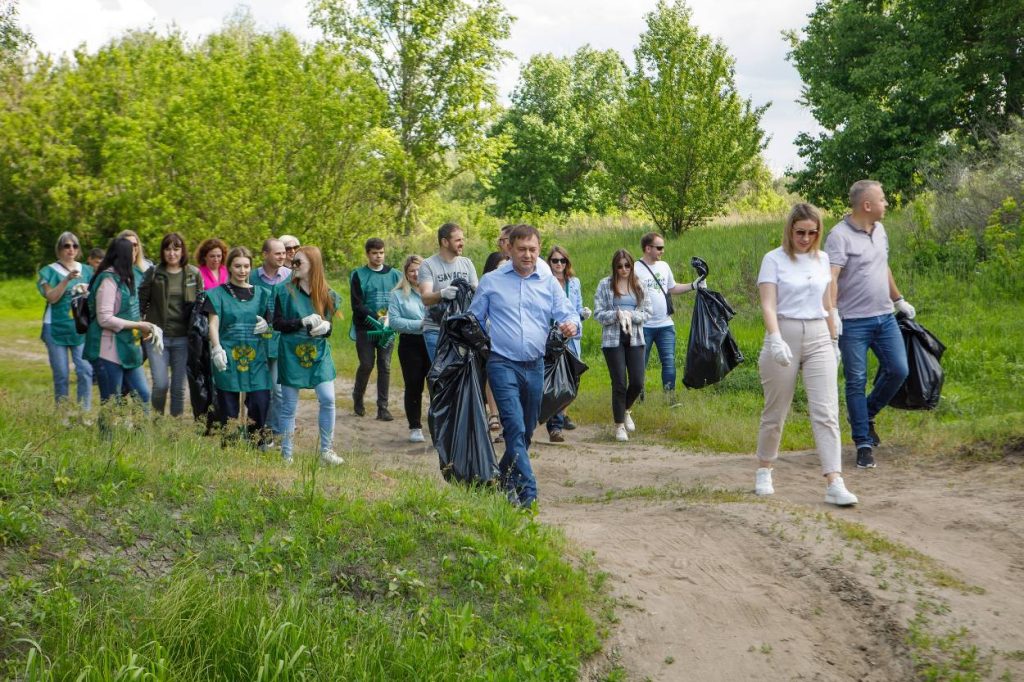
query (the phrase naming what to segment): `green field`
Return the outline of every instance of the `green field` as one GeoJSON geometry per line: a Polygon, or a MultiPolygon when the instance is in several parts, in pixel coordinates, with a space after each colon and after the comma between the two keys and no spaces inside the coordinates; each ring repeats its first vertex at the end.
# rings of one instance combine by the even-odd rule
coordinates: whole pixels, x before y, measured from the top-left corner
{"type": "MultiPolygon", "coordinates": [[[[0,520],[0,677],[20,679],[396,679],[573,679],[582,661],[599,648],[610,617],[600,575],[585,557],[573,557],[562,535],[486,491],[434,485],[402,471],[372,476],[368,452],[343,452],[349,464],[338,470],[286,469],[241,447],[225,448],[165,418],[143,428],[119,429],[113,445],[101,442],[94,426],[57,427],[50,408],[51,390],[37,330],[43,305],[30,280],[0,282],[0,520]]],[[[946,343],[946,385],[941,408],[929,413],[884,412],[878,426],[886,441],[923,457],[992,458],[1021,443],[1024,342],[1018,297],[988,280],[984,272],[957,278],[937,268],[917,272],[898,215],[889,220],[895,276],[922,323],[946,343]]],[[[636,408],[645,440],[702,452],[753,452],[762,397],[755,363],[763,332],[756,300],[756,276],[762,254],[777,243],[781,222],[700,229],[668,242],[668,259],[680,281],[690,280],[689,256],[700,255],[711,264],[710,287],[724,292],[738,312],[732,327],[747,360],[719,385],[699,391],[679,390],[683,407],[670,409],[660,394],[657,363],[648,370],[648,400],[636,408]]],[[[549,232],[544,245],[560,243],[570,250],[588,302],[615,249],[625,246],[636,252],[642,228],[549,232]]],[[[610,424],[609,390],[596,323],[586,323],[583,357],[591,366],[571,415],[583,424],[610,424]]],[[[798,396],[783,446],[792,450],[812,447],[802,396],[798,396]]],[[[352,376],[356,357],[345,333],[333,337],[339,374],[352,376]]],[[[676,304],[682,364],[692,297],[683,295],[676,304]]],[[[469,232],[472,258],[481,264],[492,236],[469,232]]],[[[430,239],[420,238],[417,250],[426,253],[430,239]]],[[[123,415],[139,425],[141,413],[123,415]]]]}

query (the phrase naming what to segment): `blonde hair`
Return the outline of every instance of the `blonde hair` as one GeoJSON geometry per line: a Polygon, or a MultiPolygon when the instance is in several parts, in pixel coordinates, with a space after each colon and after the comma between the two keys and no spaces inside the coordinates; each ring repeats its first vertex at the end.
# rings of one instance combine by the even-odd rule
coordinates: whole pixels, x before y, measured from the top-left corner
{"type": "Polygon", "coordinates": [[[119,232],[116,236],[116,238],[121,238],[134,237],[134,238],[138,244],[138,252],[134,264],[139,270],[145,272],[148,268],[148,264],[145,259],[142,241],[138,234],[134,230],[126,229],[119,232]]]}
{"type": "Polygon", "coordinates": [[[817,252],[821,243],[823,228],[821,213],[817,208],[810,204],[804,203],[797,203],[792,209],[787,219],[781,246],[783,250],[790,259],[795,261],[797,254],[793,230],[796,223],[805,220],[810,220],[816,223],[817,233],[809,248],[811,253],[817,252]]]}
{"type": "Polygon", "coordinates": [[[411,285],[406,276],[406,273],[410,266],[415,263],[423,263],[423,258],[417,254],[413,254],[408,256],[405,260],[400,274],[400,278],[393,290],[401,290],[404,296],[409,297],[411,290],[411,285]]]}

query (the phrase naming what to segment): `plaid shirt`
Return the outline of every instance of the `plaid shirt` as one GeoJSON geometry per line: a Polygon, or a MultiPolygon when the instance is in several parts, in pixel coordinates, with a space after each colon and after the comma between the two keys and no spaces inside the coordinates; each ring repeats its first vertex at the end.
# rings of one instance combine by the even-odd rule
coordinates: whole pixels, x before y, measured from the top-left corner
{"type": "MultiPolygon", "coordinates": [[[[602,337],[601,348],[609,348],[618,347],[620,342],[620,330],[618,318],[618,312],[611,289],[611,277],[606,277],[600,281],[595,293],[593,317],[602,325],[602,337]]],[[[644,322],[652,316],[653,308],[650,296],[645,295],[639,309],[631,311],[632,319],[632,327],[630,339],[631,346],[645,346],[645,339],[643,331],[644,322]]]]}

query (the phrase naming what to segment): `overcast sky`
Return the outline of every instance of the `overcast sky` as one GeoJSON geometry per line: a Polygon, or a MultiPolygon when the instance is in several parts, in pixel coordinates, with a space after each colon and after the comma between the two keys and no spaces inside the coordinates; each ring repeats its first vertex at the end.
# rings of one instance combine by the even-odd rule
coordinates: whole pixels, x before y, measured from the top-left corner
{"type": "MultiPolygon", "coordinates": [[[[761,123],[771,140],[764,154],[773,173],[780,174],[789,166],[802,167],[792,141],[800,131],[817,130],[810,114],[796,103],[802,85],[794,67],[784,59],[788,48],[780,32],[803,27],[815,0],[690,0],[694,22],[700,31],[722,39],[736,60],[737,86],[742,96],[751,98],[756,106],[772,102],[761,123]]],[[[20,0],[20,22],[32,33],[39,49],[52,53],[68,52],[84,43],[90,52],[128,28],[152,27],[163,32],[172,23],[193,39],[217,30],[237,6],[247,4],[261,29],[284,27],[307,40],[316,40],[320,33],[308,25],[307,0],[61,0],[20,0]]],[[[520,66],[532,55],[544,51],[567,56],[586,43],[597,49],[617,49],[631,65],[632,51],[644,29],[644,16],[654,8],[657,0],[505,0],[509,12],[517,18],[506,46],[515,56],[499,74],[499,89],[506,99],[516,82],[520,66]]]]}

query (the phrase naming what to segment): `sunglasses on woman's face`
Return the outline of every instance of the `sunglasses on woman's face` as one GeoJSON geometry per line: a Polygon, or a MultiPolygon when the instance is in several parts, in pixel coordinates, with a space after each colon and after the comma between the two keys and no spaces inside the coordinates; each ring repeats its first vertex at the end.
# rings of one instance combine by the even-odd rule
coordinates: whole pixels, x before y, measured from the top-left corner
{"type": "Polygon", "coordinates": [[[291,266],[294,268],[298,268],[302,266],[304,261],[300,259],[295,259],[291,261],[291,266]]]}
{"type": "Polygon", "coordinates": [[[66,249],[78,249],[79,245],[78,244],[70,243],[65,243],[61,245],[61,248],[66,249]]]}
{"type": "Polygon", "coordinates": [[[550,258],[550,263],[553,264],[563,264],[563,265],[568,263],[568,260],[564,258],[550,258]]]}
{"type": "Polygon", "coordinates": [[[629,269],[630,267],[629,263],[625,262],[621,262],[616,265],[617,270],[618,269],[629,269]]]}

